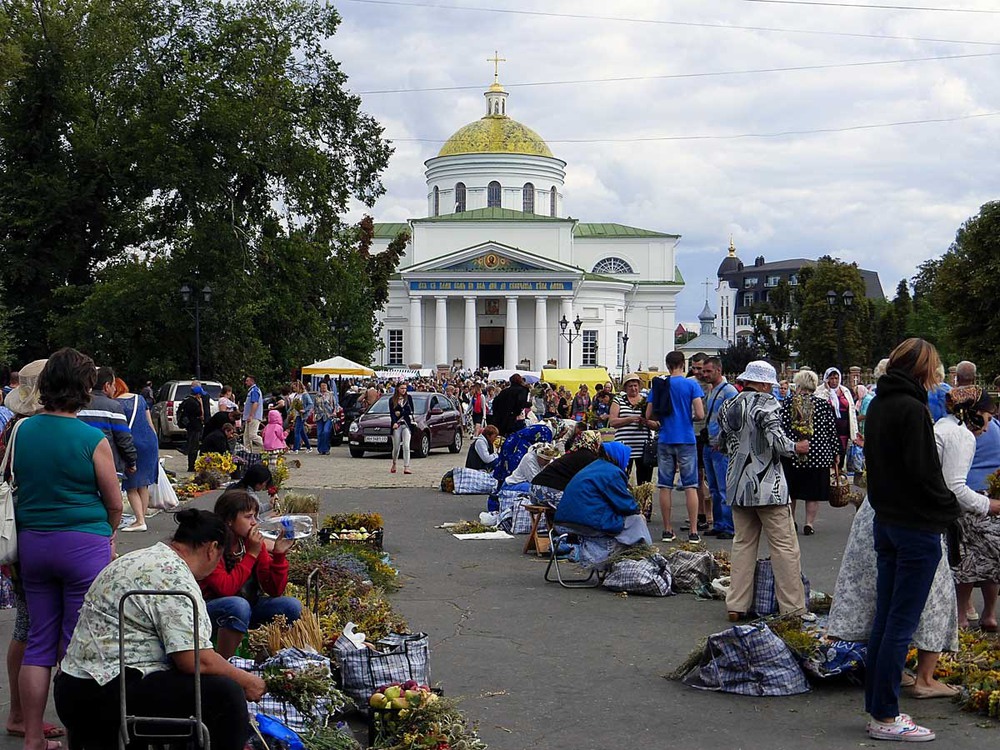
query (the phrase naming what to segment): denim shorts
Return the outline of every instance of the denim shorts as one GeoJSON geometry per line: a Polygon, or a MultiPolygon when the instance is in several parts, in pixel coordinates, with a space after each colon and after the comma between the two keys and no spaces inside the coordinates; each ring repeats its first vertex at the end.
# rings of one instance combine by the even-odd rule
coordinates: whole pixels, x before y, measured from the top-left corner
{"type": "Polygon", "coordinates": [[[699,483],[697,452],[697,444],[670,444],[658,443],[658,477],[657,486],[663,488],[674,489],[674,478],[675,472],[680,471],[680,482],[676,489],[696,488],[699,483]]]}

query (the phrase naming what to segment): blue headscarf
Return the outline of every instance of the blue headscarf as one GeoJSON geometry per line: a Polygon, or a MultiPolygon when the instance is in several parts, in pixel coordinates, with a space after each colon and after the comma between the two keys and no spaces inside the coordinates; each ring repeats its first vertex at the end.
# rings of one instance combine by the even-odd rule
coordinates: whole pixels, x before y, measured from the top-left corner
{"type": "Polygon", "coordinates": [[[604,443],[603,447],[605,452],[613,461],[616,465],[624,471],[627,471],[627,469],[631,455],[631,448],[625,444],[615,441],[604,443]]]}

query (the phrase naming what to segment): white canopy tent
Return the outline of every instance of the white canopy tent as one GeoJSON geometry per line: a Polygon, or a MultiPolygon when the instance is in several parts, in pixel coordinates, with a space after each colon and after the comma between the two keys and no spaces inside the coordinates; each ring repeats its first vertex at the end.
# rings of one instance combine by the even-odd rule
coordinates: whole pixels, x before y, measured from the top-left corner
{"type": "Polygon", "coordinates": [[[361,377],[374,375],[374,370],[341,356],[336,356],[329,359],[316,362],[302,369],[302,375],[321,376],[325,375],[338,376],[350,376],[361,377]]]}
{"type": "Polygon", "coordinates": [[[521,375],[526,383],[533,384],[538,383],[541,379],[541,372],[507,369],[499,369],[490,372],[487,379],[490,381],[509,381],[510,377],[515,374],[521,375]]]}

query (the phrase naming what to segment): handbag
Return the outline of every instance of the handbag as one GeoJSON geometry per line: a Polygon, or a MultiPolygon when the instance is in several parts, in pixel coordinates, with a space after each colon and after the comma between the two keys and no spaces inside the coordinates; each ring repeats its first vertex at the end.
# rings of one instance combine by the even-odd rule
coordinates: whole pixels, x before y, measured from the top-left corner
{"type": "Polygon", "coordinates": [[[14,511],[16,490],[16,481],[14,475],[14,454],[16,434],[23,420],[19,420],[12,429],[0,466],[0,564],[6,565],[17,561],[17,531],[14,511]],[[6,480],[9,469],[10,481],[6,480]]]}
{"type": "Polygon", "coordinates": [[[391,633],[376,643],[382,651],[366,647],[359,650],[349,639],[342,634],[334,644],[335,655],[340,666],[344,691],[355,700],[359,710],[366,711],[370,697],[381,686],[396,682],[400,683],[413,680],[420,684],[430,684],[429,657],[429,639],[426,633],[408,634],[391,633]]]}

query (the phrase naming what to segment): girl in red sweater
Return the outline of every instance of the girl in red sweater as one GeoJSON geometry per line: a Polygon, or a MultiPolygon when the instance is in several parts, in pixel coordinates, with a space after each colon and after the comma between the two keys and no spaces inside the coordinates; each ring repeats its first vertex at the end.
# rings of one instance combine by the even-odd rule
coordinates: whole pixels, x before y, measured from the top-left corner
{"type": "Polygon", "coordinates": [[[258,502],[246,489],[234,489],[226,491],[217,501],[214,512],[221,517],[232,532],[229,546],[216,569],[200,583],[214,631],[217,632],[217,652],[227,659],[234,655],[248,629],[260,626],[280,614],[290,623],[301,617],[302,603],[295,598],[283,596],[288,580],[288,562],[285,555],[295,541],[282,538],[274,541],[263,539],[257,524],[258,502]]]}

